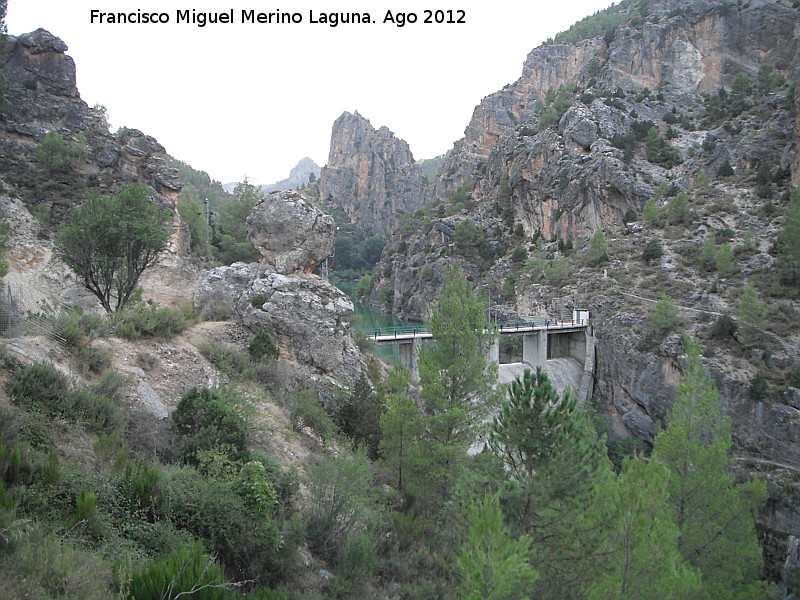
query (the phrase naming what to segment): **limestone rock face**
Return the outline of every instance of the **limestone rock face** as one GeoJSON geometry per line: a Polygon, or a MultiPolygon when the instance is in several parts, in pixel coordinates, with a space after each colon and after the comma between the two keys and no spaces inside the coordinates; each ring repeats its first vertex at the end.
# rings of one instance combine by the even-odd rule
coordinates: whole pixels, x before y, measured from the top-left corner
{"type": "Polygon", "coordinates": [[[67,44],[43,28],[17,37],[9,36],[7,50],[0,64],[6,83],[5,103],[0,124],[0,171],[3,181],[23,200],[18,207],[8,203],[1,205],[2,215],[11,222],[20,222],[20,215],[35,213],[39,219],[28,219],[26,227],[11,227],[8,246],[25,247],[31,237],[37,238],[35,255],[43,260],[12,261],[10,277],[16,284],[40,291],[43,304],[55,299],[76,303],[88,310],[100,306],[84,293],[69,271],[58,259],[47,240],[47,230],[56,228],[66,214],[85,199],[87,193],[111,194],[124,184],[134,183],[147,185],[152,201],[174,212],[171,241],[158,266],[147,270],[141,280],[145,298],[168,304],[186,302],[186,289],[193,289],[199,280],[199,267],[188,258],[189,230],[182,225],[175,205],[183,184],[177,170],[167,166],[165,148],[153,138],[137,130],[124,128],[115,134],[110,133],[103,112],[89,107],[81,98],[76,85],[76,69],[73,59],[66,54],[67,44]],[[36,156],[43,137],[52,132],[61,136],[73,155],[68,167],[49,170],[36,156]],[[33,231],[42,220],[46,222],[41,235],[33,231]]]}
{"type": "Polygon", "coordinates": [[[3,118],[0,125],[0,168],[6,181],[24,188],[38,181],[51,180],[51,184],[30,197],[29,204],[46,204],[53,220],[57,221],[71,208],[83,200],[87,190],[110,191],[124,183],[143,183],[151,188],[154,201],[173,208],[182,185],[176,169],[166,166],[164,148],[154,139],[137,130],[123,129],[115,135],[110,134],[102,112],[89,107],[81,98],[76,85],[75,65],[64,42],[43,28],[17,37],[9,36],[7,51],[1,66],[7,86],[3,118]],[[36,159],[36,151],[43,137],[50,132],[58,133],[72,148],[85,143],[85,159],[75,160],[71,168],[53,173],[46,172],[36,159]]]}
{"type": "Polygon", "coordinates": [[[368,120],[357,113],[353,114],[345,112],[333,124],[328,162],[322,170],[319,182],[319,198],[325,204],[342,207],[353,221],[376,234],[387,237],[399,223],[398,214],[418,208],[423,202],[423,179],[421,169],[415,162],[407,143],[397,137],[385,127],[375,130],[368,120]]]}
{"type": "Polygon", "coordinates": [[[353,310],[353,304],[343,292],[319,277],[303,273],[292,275],[271,272],[254,281],[242,298],[252,301],[255,296],[264,301],[256,306],[242,306],[244,323],[254,328],[265,327],[271,331],[281,347],[289,349],[298,362],[311,366],[330,377],[343,381],[354,381],[360,372],[361,358],[350,334],[350,320],[353,310]]]}
{"type": "Polygon", "coordinates": [[[250,330],[266,329],[280,347],[282,357],[305,366],[329,382],[348,385],[356,380],[364,368],[363,361],[351,335],[350,320],[354,305],[343,292],[323,279],[311,274],[297,272],[290,274],[278,273],[268,262],[257,264],[236,263],[228,267],[220,267],[210,271],[200,286],[195,302],[203,315],[222,307],[240,319],[250,330]]]}
{"type": "Polygon", "coordinates": [[[309,273],[333,251],[335,228],[333,218],[309,203],[299,194],[294,192],[275,192],[257,203],[247,221],[248,237],[269,264],[282,274],[288,274],[300,271],[309,273]]]}

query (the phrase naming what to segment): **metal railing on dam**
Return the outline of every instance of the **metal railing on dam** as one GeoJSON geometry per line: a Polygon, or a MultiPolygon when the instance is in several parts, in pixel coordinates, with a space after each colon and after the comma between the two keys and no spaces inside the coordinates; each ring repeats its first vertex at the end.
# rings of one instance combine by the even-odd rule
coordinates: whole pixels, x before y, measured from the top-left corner
{"type": "MultiPolygon", "coordinates": [[[[499,335],[514,335],[548,330],[568,330],[587,327],[588,323],[584,321],[567,321],[550,318],[534,318],[520,320],[504,321],[493,323],[499,335]]],[[[417,339],[432,339],[433,336],[424,324],[407,326],[389,327],[363,330],[363,334],[369,339],[378,343],[397,343],[417,339]]]]}

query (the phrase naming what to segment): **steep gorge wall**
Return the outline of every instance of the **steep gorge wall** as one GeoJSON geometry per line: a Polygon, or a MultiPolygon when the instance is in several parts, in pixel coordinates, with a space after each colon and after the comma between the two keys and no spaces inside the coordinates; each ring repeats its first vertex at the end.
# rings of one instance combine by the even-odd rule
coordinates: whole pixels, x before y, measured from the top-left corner
{"type": "Polygon", "coordinates": [[[373,302],[401,316],[420,318],[435,299],[445,265],[456,263],[502,312],[550,316],[554,302],[566,300],[592,310],[597,342],[595,397],[614,437],[635,437],[651,443],[675,399],[683,368],[681,336],[700,336],[707,350],[706,364],[719,389],[721,410],[730,417],[737,464],[743,477],[757,473],[768,481],[771,499],[759,519],[777,561],[800,534],[800,457],[797,453],[800,427],[800,393],[777,375],[800,368],[797,298],[771,301],[788,326],[772,329],[769,339],[752,348],[710,339],[708,331],[720,313],[736,314],[739,290],[761,272],[767,281],[776,261],[768,252],[780,230],[788,185],[799,183],[797,141],[800,127],[790,85],[752,93],[743,112],[711,118],[708,96],[730,97],[737,76],[743,75],[757,88],[759,69],[766,64],[793,85],[800,80],[796,32],[800,26],[800,12],[782,0],[740,2],[667,0],[650,2],[646,19],[618,26],[611,34],[569,43],[543,45],[529,53],[519,80],[480,101],[462,139],[447,156],[434,189],[443,209],[416,214],[407,230],[395,234],[374,274],[373,302]],[[752,236],[753,254],[734,257],[735,274],[711,274],[689,259],[711,233],[731,235],[730,247],[743,247],[745,234],[752,236]],[[649,230],[640,223],[625,224],[625,216],[641,222],[644,203],[653,198],[662,212],[666,209],[665,187],[688,193],[690,218],[682,226],[649,230]],[[643,343],[655,299],[664,292],[686,307],[679,330],[653,345],[643,343]],[[643,135],[627,152],[619,142],[648,120],[680,159],[669,165],[648,155],[643,135]],[[533,276],[522,268],[524,261],[561,259],[574,244],[578,255],[558,282],[533,276]],[[600,230],[615,245],[611,261],[599,268],[586,268],[584,241],[600,230]],[[470,219],[486,237],[482,256],[455,240],[458,226],[470,219]],[[568,86],[566,106],[553,124],[542,126],[542,118],[559,86],[568,86]],[[768,396],[754,399],[750,383],[763,372],[773,375],[768,396]],[[642,261],[643,246],[655,236],[666,255],[650,264],[642,261]],[[449,198],[466,182],[470,202],[456,209],[449,198]],[[766,169],[771,177],[765,188],[757,189],[757,172],[766,169]],[[717,175],[726,163],[734,170],[728,178],[717,175]],[[639,302],[631,294],[653,300],[639,302]],[[522,252],[515,267],[514,252],[522,252]],[[507,197],[500,192],[507,180],[507,197]]]}

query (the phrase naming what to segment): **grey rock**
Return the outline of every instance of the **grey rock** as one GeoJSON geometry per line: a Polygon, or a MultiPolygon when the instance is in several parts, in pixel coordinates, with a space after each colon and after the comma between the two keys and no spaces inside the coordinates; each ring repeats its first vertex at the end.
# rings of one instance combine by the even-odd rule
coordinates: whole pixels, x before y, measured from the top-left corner
{"type": "Polygon", "coordinates": [[[302,271],[309,273],[333,251],[335,228],[333,218],[309,203],[301,195],[294,192],[275,192],[258,202],[246,220],[248,237],[264,258],[278,273],[287,274],[302,271]]]}
{"type": "Polygon", "coordinates": [[[222,307],[240,319],[245,326],[254,332],[264,328],[273,337],[281,350],[281,357],[300,364],[312,371],[340,384],[348,385],[357,379],[365,365],[351,335],[350,319],[354,305],[343,292],[320,277],[300,272],[286,274],[277,272],[269,263],[255,264],[236,263],[228,267],[219,267],[209,272],[199,289],[194,301],[201,314],[207,314],[222,307]]]}
{"type": "Polygon", "coordinates": [[[784,400],[787,405],[796,409],[800,410],[800,389],[789,387],[784,393],[784,400]]]}
{"type": "Polygon", "coordinates": [[[345,210],[350,219],[376,234],[386,237],[400,224],[399,216],[422,205],[424,198],[424,183],[421,169],[415,162],[407,143],[396,137],[386,126],[375,130],[368,120],[357,113],[344,112],[334,123],[331,138],[331,145],[327,164],[321,171],[319,183],[319,197],[323,205],[339,206],[345,210]]]}
{"type": "Polygon", "coordinates": [[[56,174],[59,187],[32,195],[38,203],[49,203],[54,221],[58,220],[74,206],[82,202],[88,190],[94,188],[113,190],[126,183],[141,183],[150,187],[153,201],[174,210],[178,194],[183,184],[176,169],[168,167],[165,160],[166,151],[156,140],[137,130],[124,128],[114,135],[110,133],[101,114],[88,106],[80,97],[76,84],[75,63],[66,53],[68,45],[43,28],[9,39],[8,49],[1,65],[7,86],[3,118],[0,122],[0,144],[0,168],[7,182],[25,188],[42,177],[41,169],[36,158],[36,151],[42,138],[51,131],[61,135],[68,144],[76,144],[80,135],[86,140],[87,162],[66,172],[56,174]]]}
{"type": "Polygon", "coordinates": [[[565,138],[569,139],[579,146],[588,150],[598,138],[598,125],[593,119],[589,118],[589,111],[581,105],[578,107],[574,107],[568,110],[563,116],[559,125],[563,129],[565,138]]]}

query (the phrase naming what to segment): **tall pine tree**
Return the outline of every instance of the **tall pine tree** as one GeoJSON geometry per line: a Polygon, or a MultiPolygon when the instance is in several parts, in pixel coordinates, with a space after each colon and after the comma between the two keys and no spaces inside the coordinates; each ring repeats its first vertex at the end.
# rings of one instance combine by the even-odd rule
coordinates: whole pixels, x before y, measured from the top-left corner
{"type": "Polygon", "coordinates": [[[604,528],[601,523],[590,523],[584,519],[593,488],[611,473],[608,461],[603,459],[604,449],[574,394],[568,391],[559,396],[543,369],[537,368],[535,372],[527,371],[509,386],[507,396],[490,428],[489,443],[492,450],[503,462],[510,479],[504,495],[504,506],[512,526],[530,536],[537,551],[537,567],[541,576],[535,585],[536,599],[562,598],[565,589],[585,589],[591,580],[595,553],[601,542],[604,528]]]}
{"type": "Polygon", "coordinates": [[[608,479],[600,486],[590,520],[609,523],[609,530],[599,555],[601,559],[595,577],[588,589],[588,600],[686,600],[695,596],[699,588],[699,575],[685,563],[678,548],[679,530],[674,521],[667,496],[667,490],[669,473],[663,465],[646,462],[638,457],[624,462],[622,471],[618,476],[608,479]]]}
{"type": "Polygon", "coordinates": [[[427,323],[435,341],[422,344],[419,355],[419,374],[422,400],[425,417],[421,441],[430,463],[427,473],[429,488],[441,501],[446,497],[470,446],[476,442],[478,432],[487,416],[496,380],[496,365],[487,361],[488,349],[494,338],[486,319],[486,305],[457,267],[446,270],[445,286],[439,296],[437,305],[427,323]]]}
{"type": "Polygon", "coordinates": [[[730,420],[720,413],[717,389],[701,362],[699,342],[688,341],[686,345],[688,362],[676,401],[668,415],[668,427],[656,437],[652,459],[668,467],[669,475],[667,490],[680,534],[677,545],[684,559],[699,571],[702,577],[702,592],[698,597],[708,600],[750,600],[769,597],[767,584],[761,580],[763,560],[756,536],[754,515],[767,498],[764,482],[754,480],[736,485],[732,471],[730,420]]]}

